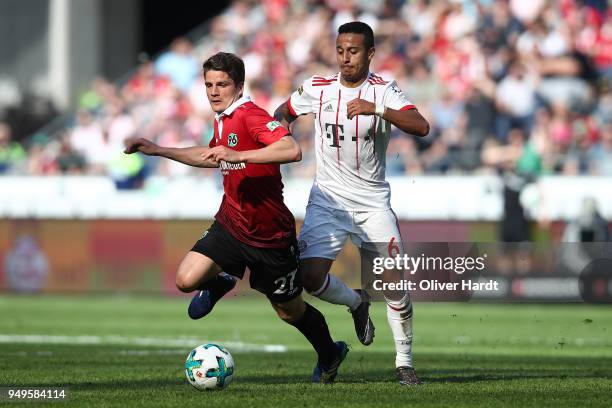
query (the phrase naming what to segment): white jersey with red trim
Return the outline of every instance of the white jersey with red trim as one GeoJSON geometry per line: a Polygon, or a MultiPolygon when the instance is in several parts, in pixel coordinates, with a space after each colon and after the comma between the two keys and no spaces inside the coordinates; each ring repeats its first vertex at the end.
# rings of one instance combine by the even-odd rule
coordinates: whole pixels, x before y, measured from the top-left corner
{"type": "Polygon", "coordinates": [[[391,124],[375,115],[359,115],[350,120],[347,117],[347,103],[356,98],[362,99],[397,110],[416,109],[394,81],[387,81],[373,73],[369,73],[367,79],[357,88],[348,88],[341,85],[338,74],[327,77],[314,76],[306,80],[291,96],[288,102],[289,109],[294,116],[311,113],[315,113],[315,145],[317,165],[316,175],[310,195],[309,203],[350,211],[382,211],[390,208],[390,187],[385,179],[386,151],[389,139],[391,124]]]}

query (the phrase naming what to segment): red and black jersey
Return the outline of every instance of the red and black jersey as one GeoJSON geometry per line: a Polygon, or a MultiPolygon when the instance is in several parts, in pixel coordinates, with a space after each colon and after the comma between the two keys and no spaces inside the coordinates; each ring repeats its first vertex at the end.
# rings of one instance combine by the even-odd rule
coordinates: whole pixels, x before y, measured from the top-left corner
{"type": "MultiPolygon", "coordinates": [[[[279,164],[226,163],[222,161],[220,167],[224,180],[224,195],[220,208],[215,217],[235,238],[251,246],[263,248],[282,248],[288,246],[295,235],[295,219],[283,201],[283,186],[279,164]]],[[[221,114],[216,115],[214,126],[214,135],[209,145],[211,147],[222,145],[238,151],[252,150],[262,148],[279,140],[291,133],[264,110],[256,105],[247,97],[243,97],[234,103],[221,114]]]]}

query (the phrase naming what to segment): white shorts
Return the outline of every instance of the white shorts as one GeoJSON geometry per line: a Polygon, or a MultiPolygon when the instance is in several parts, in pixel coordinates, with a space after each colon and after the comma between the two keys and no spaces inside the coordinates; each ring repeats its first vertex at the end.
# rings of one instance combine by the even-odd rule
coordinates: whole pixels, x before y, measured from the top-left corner
{"type": "Polygon", "coordinates": [[[404,255],[404,251],[400,233],[398,220],[392,209],[381,211],[347,211],[324,207],[314,204],[308,204],[304,221],[300,232],[298,242],[301,259],[314,258],[323,258],[335,260],[338,254],[343,248],[349,235],[354,244],[361,249],[373,248],[370,244],[376,244],[377,252],[381,253],[380,248],[384,248],[384,256],[404,255]]]}

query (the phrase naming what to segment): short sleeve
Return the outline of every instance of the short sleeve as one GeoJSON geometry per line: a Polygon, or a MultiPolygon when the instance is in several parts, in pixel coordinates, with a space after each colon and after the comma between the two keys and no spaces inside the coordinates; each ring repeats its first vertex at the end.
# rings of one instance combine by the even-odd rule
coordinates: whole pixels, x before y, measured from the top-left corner
{"type": "Polygon", "coordinates": [[[267,145],[271,144],[290,134],[290,132],[278,121],[274,119],[266,112],[262,109],[249,110],[249,113],[245,116],[246,126],[252,138],[258,142],[267,145]]]}
{"type": "Polygon", "coordinates": [[[387,86],[385,90],[384,99],[384,106],[395,110],[406,111],[404,110],[416,109],[415,105],[409,100],[402,90],[398,86],[396,81],[391,81],[387,86]]]}
{"type": "Polygon", "coordinates": [[[297,90],[292,93],[287,103],[290,111],[292,115],[297,116],[310,113],[316,113],[314,107],[318,100],[314,95],[311,83],[313,78],[309,78],[300,85],[297,90]]]}

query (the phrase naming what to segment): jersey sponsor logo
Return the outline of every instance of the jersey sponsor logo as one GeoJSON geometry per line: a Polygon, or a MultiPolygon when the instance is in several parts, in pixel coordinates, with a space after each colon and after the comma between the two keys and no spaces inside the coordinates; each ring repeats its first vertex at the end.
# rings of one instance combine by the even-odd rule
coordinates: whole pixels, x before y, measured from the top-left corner
{"type": "Polygon", "coordinates": [[[324,108],[324,112],[334,112],[333,108],[331,104],[329,104],[324,108]]]}
{"type": "Polygon", "coordinates": [[[274,130],[283,125],[278,121],[271,121],[267,123],[266,126],[270,131],[274,131],[274,130]]]}
{"type": "Polygon", "coordinates": [[[225,172],[222,174],[227,174],[227,171],[234,170],[239,170],[247,168],[245,163],[229,163],[221,160],[220,164],[220,168],[222,172],[225,172]]]}
{"type": "MultiPolygon", "coordinates": [[[[326,137],[332,141],[331,147],[335,147],[337,148],[341,147],[339,142],[344,140],[344,125],[339,124],[339,125],[334,124],[330,123],[325,123],[325,127],[326,137]]],[[[356,140],[356,136],[354,134],[350,140],[354,142],[356,140]]]]}
{"type": "Polygon", "coordinates": [[[238,143],[238,137],[236,133],[230,133],[228,136],[228,145],[229,147],[233,147],[237,145],[238,143]]]}

